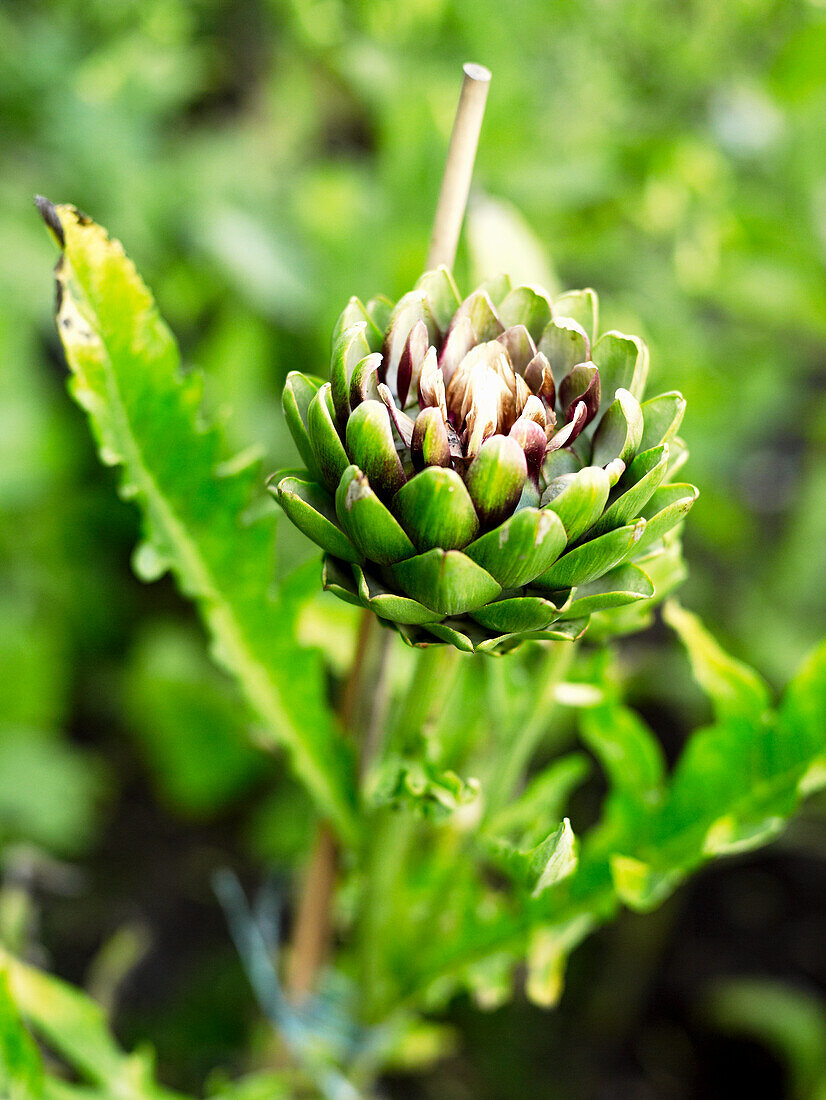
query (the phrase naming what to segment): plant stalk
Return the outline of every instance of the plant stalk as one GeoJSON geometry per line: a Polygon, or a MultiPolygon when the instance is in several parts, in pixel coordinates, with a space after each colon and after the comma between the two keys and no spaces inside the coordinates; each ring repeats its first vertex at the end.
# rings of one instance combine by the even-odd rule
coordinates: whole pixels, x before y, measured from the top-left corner
{"type": "Polygon", "coordinates": [[[529,717],[519,733],[512,742],[506,755],[498,763],[496,771],[489,782],[487,812],[493,814],[512,796],[540,740],[548,729],[556,704],[557,687],[565,678],[571,666],[576,649],[576,643],[566,641],[548,642],[547,656],[543,668],[541,685],[529,717]]]}
{"type": "MultiPolygon", "coordinates": [[[[299,896],[285,978],[286,990],[293,1000],[302,1001],[313,991],[317,976],[327,956],[332,936],[332,900],[337,873],[338,845],[331,825],[325,821],[318,826],[312,852],[299,896]]],[[[360,698],[365,689],[367,659],[372,635],[380,629],[374,615],[366,610],[361,617],[354,659],[342,693],[338,713],[344,730],[352,732],[360,698]]]]}
{"type": "MultiPolygon", "coordinates": [[[[490,71],[480,65],[469,63],[463,66],[464,77],[451,137],[426,265],[428,271],[442,264],[452,269],[465,211],[491,75],[490,71]]],[[[299,899],[286,975],[286,990],[296,1001],[305,998],[313,991],[318,973],[328,953],[332,932],[331,908],[337,869],[337,843],[330,824],[320,823],[299,899]]],[[[352,731],[360,696],[366,696],[365,667],[372,634],[380,629],[372,612],[365,610],[362,616],[356,653],[342,697],[339,715],[345,729],[352,731]]],[[[359,765],[359,777],[363,778],[370,763],[378,752],[386,723],[388,694],[376,683],[369,714],[364,725],[364,738],[359,765]]],[[[392,636],[384,629],[381,637],[378,664],[380,678],[384,679],[392,636]]]]}
{"type": "Polygon", "coordinates": [[[451,137],[426,265],[428,271],[442,264],[452,269],[468,198],[473,169],[491,77],[490,71],[481,65],[470,63],[463,66],[464,77],[451,137]]]}

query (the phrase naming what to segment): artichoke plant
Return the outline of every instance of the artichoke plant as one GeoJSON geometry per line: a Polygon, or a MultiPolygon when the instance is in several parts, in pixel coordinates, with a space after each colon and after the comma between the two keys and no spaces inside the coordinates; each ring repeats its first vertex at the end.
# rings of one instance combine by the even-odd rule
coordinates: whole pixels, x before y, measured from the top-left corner
{"type": "Polygon", "coordinates": [[[307,470],[285,472],[271,479],[272,490],[292,522],[324,550],[323,586],[344,600],[368,608],[412,644],[450,643],[466,651],[504,652],[526,638],[576,638],[584,632],[593,613],[656,597],[650,566],[671,553],[681,523],[697,496],[695,487],[671,480],[688,455],[676,435],[686,404],[677,391],[643,400],[650,356],[640,338],[609,331],[597,339],[597,297],[592,290],[571,291],[554,300],[539,286],[512,286],[506,276],[489,280],[462,301],[445,267],[426,273],[396,304],[381,296],[365,304],[352,297],[334,328],[330,381],[291,372],[282,397],[286,419],[307,470]]]}

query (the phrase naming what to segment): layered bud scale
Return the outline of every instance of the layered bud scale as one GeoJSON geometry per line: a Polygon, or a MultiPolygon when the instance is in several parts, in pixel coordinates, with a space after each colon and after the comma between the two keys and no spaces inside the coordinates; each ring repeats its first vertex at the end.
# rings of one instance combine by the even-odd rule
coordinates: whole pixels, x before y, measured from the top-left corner
{"type": "Polygon", "coordinates": [[[596,339],[597,300],[593,290],[571,291],[554,300],[537,286],[512,287],[506,276],[487,282],[462,302],[450,273],[444,268],[426,273],[400,301],[351,299],[336,325],[329,382],[292,371],[282,399],[287,422],[307,469],[272,478],[273,490],[291,521],[324,550],[324,586],[344,600],[370,609],[412,644],[450,643],[466,651],[502,652],[526,638],[577,638],[595,613],[656,598],[651,574],[669,577],[660,562],[674,563],[679,526],[698,495],[694,487],[671,480],[688,455],[677,434],[686,403],[675,391],[644,400],[649,351],[640,339],[611,331],[596,339]]]}

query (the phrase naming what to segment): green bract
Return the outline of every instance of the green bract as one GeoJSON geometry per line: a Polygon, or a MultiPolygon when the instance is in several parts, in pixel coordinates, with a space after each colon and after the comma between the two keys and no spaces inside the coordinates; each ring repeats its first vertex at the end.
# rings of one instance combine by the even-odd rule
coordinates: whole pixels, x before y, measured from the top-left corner
{"type": "Polygon", "coordinates": [[[686,460],[685,446],[675,438],[686,404],[674,391],[644,401],[649,351],[640,339],[611,331],[596,339],[597,300],[593,290],[571,291],[554,301],[539,286],[514,287],[502,276],[483,285],[462,301],[446,267],[427,273],[397,302],[351,299],[334,330],[330,382],[292,372],[284,388],[284,413],[307,471],[273,479],[273,490],[291,521],[325,551],[323,585],[342,599],[370,609],[412,644],[450,643],[465,651],[504,651],[526,638],[576,638],[584,632],[593,613],[653,599],[657,594],[645,566],[656,557],[674,559],[679,526],[698,495],[693,485],[669,483],[669,475],[686,460]]]}

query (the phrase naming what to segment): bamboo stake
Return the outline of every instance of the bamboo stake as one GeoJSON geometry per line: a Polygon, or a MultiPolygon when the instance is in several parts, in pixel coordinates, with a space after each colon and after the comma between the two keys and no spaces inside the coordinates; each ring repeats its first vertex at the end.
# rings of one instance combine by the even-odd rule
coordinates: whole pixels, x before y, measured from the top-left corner
{"type": "Polygon", "coordinates": [[[468,63],[463,66],[464,76],[451,137],[426,265],[428,271],[442,264],[452,269],[469,193],[473,169],[491,77],[490,71],[482,65],[468,63]]]}
{"type": "MultiPolygon", "coordinates": [[[[469,63],[463,66],[464,77],[451,136],[426,265],[428,271],[442,264],[452,269],[465,211],[491,75],[490,71],[481,65],[469,63]]],[[[336,840],[328,822],[319,826],[299,899],[286,974],[286,990],[298,1002],[312,993],[319,971],[327,955],[332,935],[331,908],[336,877],[337,857],[336,840]]],[[[357,649],[343,696],[340,717],[346,729],[352,729],[360,695],[365,692],[365,668],[370,638],[375,626],[374,613],[364,610],[357,649]]],[[[385,702],[374,699],[365,736],[360,771],[362,775],[380,737],[380,728],[386,716],[385,702]]],[[[389,634],[381,641],[380,667],[386,660],[389,634]]]]}

